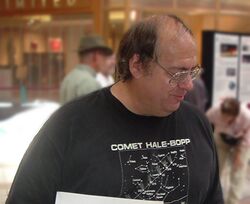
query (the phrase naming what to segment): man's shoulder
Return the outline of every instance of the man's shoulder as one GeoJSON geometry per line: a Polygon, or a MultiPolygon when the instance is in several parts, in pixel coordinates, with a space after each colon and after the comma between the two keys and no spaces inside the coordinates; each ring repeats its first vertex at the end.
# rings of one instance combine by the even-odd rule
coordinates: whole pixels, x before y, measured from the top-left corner
{"type": "Polygon", "coordinates": [[[188,128],[194,135],[194,132],[198,130],[202,132],[201,137],[198,138],[209,138],[210,143],[212,140],[212,129],[207,117],[206,116],[206,115],[193,105],[185,101],[184,100],[180,107],[178,112],[179,112],[178,116],[179,120],[179,123],[181,123],[183,127],[184,126],[188,127],[188,128]]]}
{"type": "Polygon", "coordinates": [[[184,100],[181,104],[179,109],[182,113],[183,112],[191,114],[194,114],[201,113],[200,109],[199,111],[198,109],[195,105],[189,102],[184,100]]]}
{"type": "Polygon", "coordinates": [[[70,77],[77,77],[81,78],[83,77],[90,78],[94,78],[94,72],[92,72],[88,69],[84,67],[86,66],[77,66],[69,72],[67,76],[70,77]]]}
{"type": "Polygon", "coordinates": [[[63,83],[70,84],[79,84],[83,85],[84,84],[90,86],[94,86],[100,88],[100,86],[95,77],[92,73],[86,70],[76,69],[74,69],[68,73],[63,81],[63,83]]]}
{"type": "Polygon", "coordinates": [[[81,72],[77,69],[75,68],[73,69],[65,75],[64,80],[63,78],[63,83],[74,82],[78,81],[87,74],[83,73],[85,72],[81,72]]]}
{"type": "Polygon", "coordinates": [[[186,101],[183,101],[177,113],[184,121],[188,123],[189,122],[194,122],[194,120],[201,121],[207,121],[207,119],[204,112],[201,111],[194,105],[186,101]]]}
{"type": "Polygon", "coordinates": [[[101,89],[90,93],[89,94],[78,97],[65,104],[61,107],[63,113],[65,110],[66,112],[79,113],[79,110],[91,110],[91,108],[95,109],[95,106],[98,106],[98,104],[102,103],[105,101],[106,93],[105,95],[106,90],[105,89],[101,89]]]}

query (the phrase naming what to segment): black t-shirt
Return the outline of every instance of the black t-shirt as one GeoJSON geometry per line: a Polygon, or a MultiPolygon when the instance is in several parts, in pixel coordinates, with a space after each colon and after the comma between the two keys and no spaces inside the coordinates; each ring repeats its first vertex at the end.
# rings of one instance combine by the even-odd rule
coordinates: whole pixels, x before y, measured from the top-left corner
{"type": "Polygon", "coordinates": [[[157,200],[173,204],[219,204],[223,203],[218,171],[217,158],[210,125],[205,117],[193,107],[184,102],[177,111],[166,117],[155,117],[136,115],[128,110],[111,94],[110,89],[106,88],[95,92],[87,96],[78,99],[65,105],[53,114],[41,129],[30,145],[21,162],[8,197],[7,204],[17,203],[22,204],[32,203],[51,204],[55,202],[56,191],[61,191],[97,195],[149,200],[157,200]]]}

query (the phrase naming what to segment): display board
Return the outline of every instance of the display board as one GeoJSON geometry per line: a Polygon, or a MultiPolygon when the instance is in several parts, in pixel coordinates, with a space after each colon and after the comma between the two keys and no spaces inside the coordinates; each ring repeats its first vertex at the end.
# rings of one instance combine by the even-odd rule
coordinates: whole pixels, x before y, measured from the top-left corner
{"type": "Polygon", "coordinates": [[[239,84],[239,100],[242,101],[246,102],[250,102],[250,85],[249,81],[250,75],[250,36],[242,36],[240,46],[241,44],[240,51],[240,65],[239,84]]]}
{"type": "Polygon", "coordinates": [[[238,79],[238,64],[239,42],[239,36],[227,34],[222,34],[216,33],[214,43],[214,62],[213,81],[212,104],[215,104],[220,101],[223,97],[228,96],[233,97],[237,97],[237,93],[238,85],[237,83],[238,79]]]}
{"type": "Polygon", "coordinates": [[[208,90],[209,96],[209,100],[207,108],[214,105],[219,102],[226,97],[231,97],[238,98],[242,102],[250,102],[250,84],[248,82],[250,75],[250,35],[245,35],[234,33],[228,33],[209,31],[203,31],[202,48],[202,65],[204,68],[204,72],[202,77],[208,90]]]}

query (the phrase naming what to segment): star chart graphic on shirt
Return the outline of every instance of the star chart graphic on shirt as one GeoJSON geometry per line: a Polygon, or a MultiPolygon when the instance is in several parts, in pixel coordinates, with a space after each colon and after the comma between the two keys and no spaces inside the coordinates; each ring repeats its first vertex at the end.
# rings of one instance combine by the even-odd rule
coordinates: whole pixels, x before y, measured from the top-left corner
{"type": "Polygon", "coordinates": [[[123,177],[123,188],[122,195],[125,197],[134,199],[157,200],[164,201],[164,203],[179,204],[187,204],[188,184],[188,166],[187,162],[185,146],[183,144],[178,146],[159,148],[143,149],[119,151],[121,166],[123,177]]]}

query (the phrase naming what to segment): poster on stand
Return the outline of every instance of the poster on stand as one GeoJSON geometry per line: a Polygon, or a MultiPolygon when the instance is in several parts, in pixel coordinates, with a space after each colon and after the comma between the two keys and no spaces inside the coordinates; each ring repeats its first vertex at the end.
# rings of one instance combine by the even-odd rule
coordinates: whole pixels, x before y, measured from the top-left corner
{"type": "Polygon", "coordinates": [[[238,82],[238,71],[239,73],[238,67],[239,45],[239,35],[229,34],[215,33],[214,44],[214,65],[213,78],[212,105],[217,103],[226,97],[237,97],[238,82]]]}
{"type": "Polygon", "coordinates": [[[250,85],[249,81],[250,75],[250,36],[242,36],[241,38],[240,57],[240,65],[239,84],[239,100],[242,102],[250,102],[250,85]]]}

